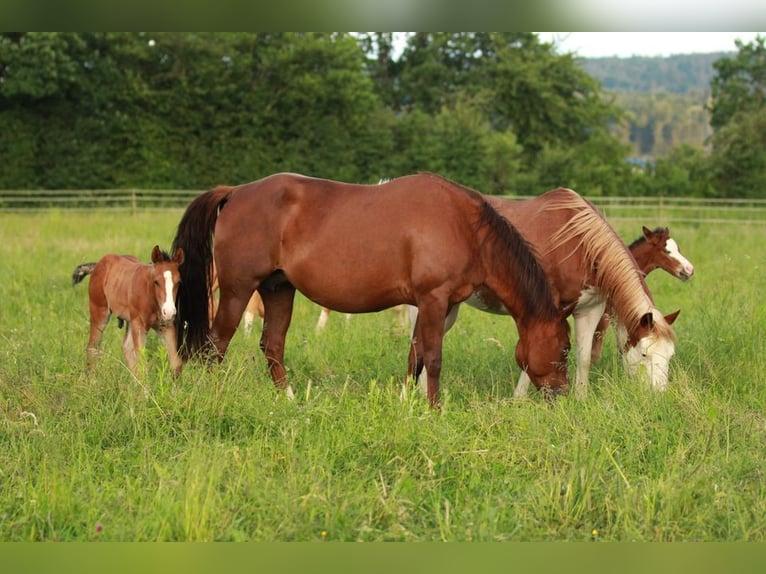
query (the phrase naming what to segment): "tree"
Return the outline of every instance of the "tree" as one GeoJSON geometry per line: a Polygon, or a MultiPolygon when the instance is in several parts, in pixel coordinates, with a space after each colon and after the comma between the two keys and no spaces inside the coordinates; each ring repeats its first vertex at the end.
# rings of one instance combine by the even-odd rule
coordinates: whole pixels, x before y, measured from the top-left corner
{"type": "Polygon", "coordinates": [[[716,74],[711,84],[710,123],[715,130],[729,123],[737,113],[756,110],[763,108],[766,96],[766,38],[759,35],[753,42],[746,44],[739,40],[734,43],[738,49],[737,57],[720,59],[713,63],[716,74]]]}
{"type": "Polygon", "coordinates": [[[711,140],[713,149],[710,159],[712,179],[719,195],[727,197],[764,197],[766,193],[766,53],[765,38],[759,36],[750,44],[736,43],[739,51],[735,58],[719,60],[714,64],[717,72],[712,84],[712,98],[710,106],[711,124],[715,130],[711,140]]]}

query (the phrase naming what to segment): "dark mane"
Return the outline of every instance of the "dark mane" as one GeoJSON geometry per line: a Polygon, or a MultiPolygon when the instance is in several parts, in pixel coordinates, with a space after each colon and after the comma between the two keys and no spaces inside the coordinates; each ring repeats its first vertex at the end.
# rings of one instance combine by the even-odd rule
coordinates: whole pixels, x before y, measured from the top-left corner
{"type": "Polygon", "coordinates": [[[491,232],[491,239],[502,248],[493,250],[495,259],[494,263],[499,269],[504,269],[505,273],[521,292],[530,309],[530,313],[546,320],[558,318],[559,313],[555,303],[552,288],[545,273],[540,264],[533,246],[527,242],[514,226],[494,209],[479,192],[475,190],[437,174],[429,172],[420,172],[447,183],[480,201],[483,209],[477,226],[487,225],[491,232]],[[511,265],[515,260],[517,269],[511,265]]]}
{"type": "Polygon", "coordinates": [[[480,225],[487,225],[491,231],[491,239],[503,248],[494,250],[495,258],[494,262],[498,267],[506,269],[506,273],[521,291],[530,309],[530,313],[545,319],[553,319],[558,317],[558,310],[555,306],[553,292],[547,277],[538,260],[533,246],[529,244],[512,224],[504,218],[487,202],[483,201],[480,225]],[[516,261],[516,268],[512,268],[511,261],[516,261]]]}
{"type": "Polygon", "coordinates": [[[171,262],[172,258],[169,253],[163,250],[160,250],[160,260],[163,262],[171,262]]]}

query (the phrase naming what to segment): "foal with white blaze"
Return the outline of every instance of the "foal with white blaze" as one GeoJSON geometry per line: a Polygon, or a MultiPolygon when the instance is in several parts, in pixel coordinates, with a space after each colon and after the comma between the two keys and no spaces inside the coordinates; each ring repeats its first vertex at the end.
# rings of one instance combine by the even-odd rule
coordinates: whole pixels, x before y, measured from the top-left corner
{"type": "Polygon", "coordinates": [[[176,302],[180,278],[179,267],[184,261],[183,251],[178,248],[172,258],[156,245],[151,253],[151,264],[143,264],[134,256],[107,254],[96,263],[85,263],[76,267],[72,275],[73,285],[80,283],[86,275],[91,275],[89,286],[90,334],[86,350],[88,371],[92,370],[98,356],[104,330],[112,314],[118,316],[118,326],[127,325],[122,347],[126,363],[132,373],[137,374],[139,352],[145,347],[147,331],[155,329],[167,350],[171,368],[176,375],[181,372],[182,363],[178,355],[175,321],[177,309],[176,302]]]}

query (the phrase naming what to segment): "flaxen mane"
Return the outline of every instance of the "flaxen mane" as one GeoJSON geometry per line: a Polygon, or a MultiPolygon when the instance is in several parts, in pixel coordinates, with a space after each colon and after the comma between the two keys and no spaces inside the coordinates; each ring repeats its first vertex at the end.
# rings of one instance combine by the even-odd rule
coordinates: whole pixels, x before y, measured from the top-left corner
{"type": "Polygon", "coordinates": [[[552,251],[571,240],[576,240],[577,244],[572,253],[578,248],[583,250],[585,263],[594,275],[593,287],[605,294],[613,311],[621,323],[630,331],[638,329],[641,318],[647,313],[653,313],[655,324],[655,333],[659,336],[675,340],[673,329],[655,309],[654,301],[641,273],[628,249],[597,208],[574,191],[568,190],[566,197],[549,203],[542,209],[547,210],[563,209],[576,211],[567,223],[553,234],[548,252],[552,251]]]}

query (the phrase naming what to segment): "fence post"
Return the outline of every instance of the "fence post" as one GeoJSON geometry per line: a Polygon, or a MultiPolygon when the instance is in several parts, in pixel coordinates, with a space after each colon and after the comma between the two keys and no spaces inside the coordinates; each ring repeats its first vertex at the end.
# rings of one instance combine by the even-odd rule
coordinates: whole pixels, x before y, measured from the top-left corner
{"type": "Polygon", "coordinates": [[[137,211],[136,207],[136,193],[135,189],[131,191],[131,211],[133,216],[135,216],[137,211]]]}

